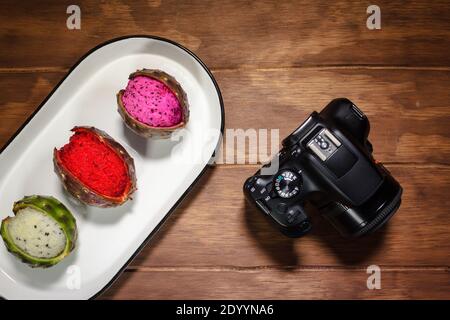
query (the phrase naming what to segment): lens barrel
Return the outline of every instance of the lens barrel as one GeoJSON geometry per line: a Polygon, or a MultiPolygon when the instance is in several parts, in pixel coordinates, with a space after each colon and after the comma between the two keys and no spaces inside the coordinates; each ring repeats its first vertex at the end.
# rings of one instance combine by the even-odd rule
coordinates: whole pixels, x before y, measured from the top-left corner
{"type": "Polygon", "coordinates": [[[342,204],[336,202],[332,202],[319,209],[324,218],[330,222],[343,236],[350,237],[358,237],[372,232],[376,230],[389,220],[399,207],[401,202],[402,189],[399,184],[391,175],[387,174],[384,178],[383,182],[377,190],[363,205],[355,207],[348,207],[342,204]]]}

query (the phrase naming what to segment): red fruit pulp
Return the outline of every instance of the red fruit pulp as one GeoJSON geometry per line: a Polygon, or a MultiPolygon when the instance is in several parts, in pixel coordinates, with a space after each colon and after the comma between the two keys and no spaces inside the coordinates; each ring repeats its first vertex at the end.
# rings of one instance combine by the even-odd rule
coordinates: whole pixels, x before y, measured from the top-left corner
{"type": "Polygon", "coordinates": [[[70,142],[57,151],[61,162],[65,168],[86,186],[90,189],[101,195],[111,197],[119,197],[124,195],[129,187],[130,180],[125,162],[122,159],[112,148],[104,142],[95,134],[86,130],[76,131],[74,135],[70,138],[70,142]]]}

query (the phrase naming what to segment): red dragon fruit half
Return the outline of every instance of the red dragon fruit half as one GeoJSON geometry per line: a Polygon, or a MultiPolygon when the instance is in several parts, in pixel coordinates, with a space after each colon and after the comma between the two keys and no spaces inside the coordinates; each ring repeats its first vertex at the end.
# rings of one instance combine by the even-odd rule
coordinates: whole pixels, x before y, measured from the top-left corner
{"type": "Polygon", "coordinates": [[[126,124],[132,131],[141,136],[146,137],[158,137],[165,138],[169,137],[172,132],[183,127],[187,124],[189,117],[189,107],[186,93],[175,79],[175,78],[160,70],[144,69],[133,73],[129,77],[129,81],[125,90],[120,90],[117,95],[118,111],[126,124]]]}
{"type": "Polygon", "coordinates": [[[112,138],[104,132],[93,127],[76,127],[72,129],[74,133],[70,139],[69,143],[58,149],[54,148],[54,165],[55,171],[67,191],[73,196],[82,202],[88,205],[100,207],[114,207],[122,204],[131,198],[131,194],[136,190],[136,180],[134,162],[132,158],[122,146],[112,138]]]}

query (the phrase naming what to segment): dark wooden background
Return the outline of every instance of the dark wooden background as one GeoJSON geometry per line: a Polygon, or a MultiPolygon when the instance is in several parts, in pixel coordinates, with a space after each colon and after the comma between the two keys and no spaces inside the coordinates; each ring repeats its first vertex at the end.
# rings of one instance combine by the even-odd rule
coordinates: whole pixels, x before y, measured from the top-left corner
{"type": "Polygon", "coordinates": [[[382,30],[371,31],[366,28],[366,9],[373,1],[157,1],[116,1],[76,1],[82,11],[81,30],[68,30],[66,9],[73,1],[0,1],[0,145],[4,145],[75,62],[89,49],[111,38],[131,34],[148,34],[170,38],[193,50],[210,67],[222,90],[226,114],[226,128],[280,128],[280,139],[288,134],[314,110],[318,110],[333,98],[344,96],[353,100],[368,115],[372,125],[371,139],[378,159],[383,161],[404,187],[403,205],[385,229],[371,236],[360,240],[345,240],[319,217],[314,217],[315,227],[311,235],[298,240],[287,239],[272,228],[263,216],[245,204],[241,189],[243,181],[257,169],[258,165],[219,165],[208,171],[188,198],[175,212],[158,235],[136,258],[103,298],[127,299],[268,298],[274,299],[337,298],[389,298],[448,299],[450,290],[450,52],[450,1],[374,1],[381,8],[382,30]],[[382,290],[366,289],[366,267],[377,263],[382,269],[382,290]]]}

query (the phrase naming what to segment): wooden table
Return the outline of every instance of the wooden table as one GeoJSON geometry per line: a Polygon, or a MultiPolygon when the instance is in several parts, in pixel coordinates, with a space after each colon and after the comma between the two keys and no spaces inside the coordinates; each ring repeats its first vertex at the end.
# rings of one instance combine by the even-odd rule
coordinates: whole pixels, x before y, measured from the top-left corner
{"type": "MultiPolygon", "coordinates": [[[[360,240],[344,240],[320,217],[314,216],[315,228],[311,235],[301,239],[288,239],[277,232],[259,212],[245,203],[241,189],[245,178],[254,173],[260,164],[220,164],[209,170],[151,243],[142,251],[113,286],[103,294],[103,298],[126,299],[235,299],[271,299],[386,298],[449,299],[450,295],[450,14],[450,1],[375,1],[381,9],[382,30],[368,30],[366,24],[368,1],[193,1],[174,1],[158,0],[125,2],[116,0],[101,2],[76,1],[81,9],[81,30],[67,30],[66,25],[68,1],[36,2],[3,1],[0,5],[0,146],[8,140],[71,67],[87,50],[111,38],[131,34],[148,34],[170,38],[193,50],[211,69],[221,88],[225,105],[226,129],[279,129],[281,139],[288,134],[314,110],[319,110],[333,98],[344,96],[354,101],[371,119],[371,138],[377,158],[383,161],[404,187],[403,205],[389,224],[378,233],[360,240]],[[366,268],[372,264],[380,265],[382,271],[381,290],[368,290],[366,268]]],[[[258,151],[250,148],[247,155],[258,151]]]]}

